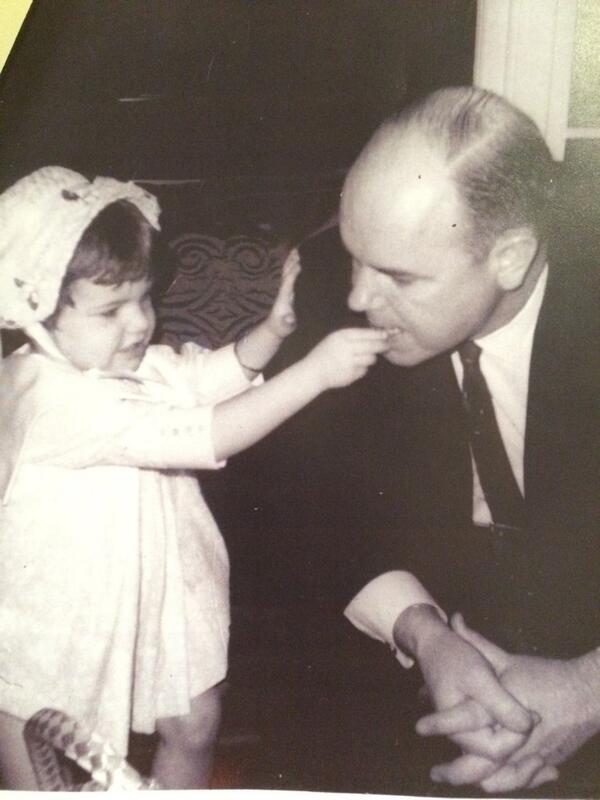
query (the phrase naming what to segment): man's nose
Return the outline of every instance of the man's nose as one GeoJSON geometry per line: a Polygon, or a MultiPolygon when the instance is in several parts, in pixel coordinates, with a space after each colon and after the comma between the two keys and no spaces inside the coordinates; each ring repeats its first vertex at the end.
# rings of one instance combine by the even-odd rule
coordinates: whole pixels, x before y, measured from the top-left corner
{"type": "Polygon", "coordinates": [[[352,275],[352,287],[348,299],[348,305],[351,310],[357,312],[364,312],[375,309],[381,305],[382,298],[377,288],[376,283],[375,276],[370,274],[371,270],[365,267],[359,266],[355,266],[352,275]]]}

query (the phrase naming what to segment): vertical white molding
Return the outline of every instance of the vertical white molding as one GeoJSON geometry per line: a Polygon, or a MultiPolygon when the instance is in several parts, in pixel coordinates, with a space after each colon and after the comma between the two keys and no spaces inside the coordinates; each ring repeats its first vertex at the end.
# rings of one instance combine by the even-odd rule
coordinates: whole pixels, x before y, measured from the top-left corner
{"type": "Polygon", "coordinates": [[[505,97],[532,117],[544,135],[555,159],[563,159],[567,132],[571,74],[577,7],[577,0],[478,0],[474,69],[474,84],[493,91],[505,97]]]}

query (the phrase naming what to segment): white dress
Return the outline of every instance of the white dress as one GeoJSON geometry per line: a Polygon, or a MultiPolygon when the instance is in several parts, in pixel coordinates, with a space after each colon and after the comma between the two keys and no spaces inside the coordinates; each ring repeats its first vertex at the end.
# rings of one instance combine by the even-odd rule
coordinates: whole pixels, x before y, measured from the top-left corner
{"type": "Polygon", "coordinates": [[[229,625],[228,562],[224,543],[191,469],[217,468],[211,437],[212,406],[250,387],[230,346],[212,353],[188,344],[180,355],[167,347],[150,347],[136,375],[121,377],[95,371],[79,372],[68,364],[23,348],[3,362],[0,371],[0,496],[0,709],[25,720],[42,707],[59,708],[99,733],[125,756],[129,730],[151,733],[158,718],[187,714],[192,698],[219,682],[226,674],[229,625]]]}

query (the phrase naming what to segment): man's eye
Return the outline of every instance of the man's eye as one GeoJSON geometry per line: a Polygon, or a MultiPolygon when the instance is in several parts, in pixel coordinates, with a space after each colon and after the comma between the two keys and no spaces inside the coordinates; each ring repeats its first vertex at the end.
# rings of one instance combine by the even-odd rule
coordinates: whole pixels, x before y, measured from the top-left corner
{"type": "Polygon", "coordinates": [[[101,312],[100,316],[104,318],[112,318],[116,317],[118,310],[116,307],[115,309],[111,309],[107,311],[101,312]]]}

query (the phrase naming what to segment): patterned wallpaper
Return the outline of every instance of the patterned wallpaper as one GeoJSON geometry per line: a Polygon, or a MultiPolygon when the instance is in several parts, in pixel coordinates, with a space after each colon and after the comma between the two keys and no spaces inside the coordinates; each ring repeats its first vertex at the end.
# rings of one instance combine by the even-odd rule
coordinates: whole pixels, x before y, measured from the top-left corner
{"type": "Polygon", "coordinates": [[[173,282],[157,308],[162,341],[176,347],[187,340],[213,348],[234,340],[252,325],[267,315],[277,290],[282,264],[289,250],[288,246],[271,242],[263,238],[238,235],[225,238],[193,233],[179,235],[169,243],[176,257],[177,271],[173,282]]]}

